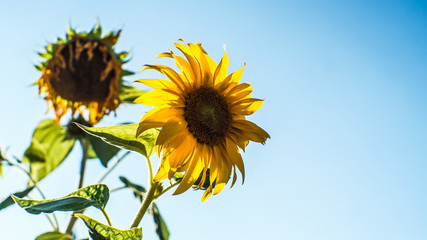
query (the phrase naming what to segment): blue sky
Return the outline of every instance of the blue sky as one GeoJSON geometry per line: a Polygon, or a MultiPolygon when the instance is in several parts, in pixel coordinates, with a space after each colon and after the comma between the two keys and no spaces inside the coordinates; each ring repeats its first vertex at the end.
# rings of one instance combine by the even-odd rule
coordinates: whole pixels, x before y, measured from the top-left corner
{"type": "MultiPolygon", "coordinates": [[[[10,146],[10,154],[21,156],[30,142],[32,131],[41,119],[52,117],[52,112],[46,113],[46,105],[37,95],[37,88],[29,86],[41,75],[32,66],[41,59],[36,54],[46,43],[64,35],[69,23],[78,30],[89,30],[99,18],[104,30],[123,28],[116,50],[130,50],[132,58],[125,68],[139,72],[146,63],[173,63],[154,58],[173,46],[173,42],[181,38],[189,42],[201,42],[213,59],[219,61],[225,43],[230,60],[230,70],[234,71],[246,64],[242,80],[254,86],[253,96],[265,99],[264,106],[249,118],[269,132],[272,138],[264,145],[251,143],[244,155],[246,170],[246,184],[227,189],[202,204],[200,191],[190,191],[178,196],[165,195],[158,203],[171,231],[171,239],[284,239],[288,240],[325,239],[427,239],[427,146],[427,3],[420,1],[238,1],[129,1],[120,4],[116,1],[47,1],[0,2],[0,25],[2,30],[0,68],[2,75],[0,91],[2,116],[0,120],[0,147],[10,146]]],[[[30,215],[15,206],[0,212],[0,238],[29,239],[51,229],[44,217],[30,215]],[[22,231],[24,224],[29,231],[22,231]]],[[[73,191],[76,185],[80,150],[75,149],[67,161],[40,185],[51,198],[73,191]]],[[[129,226],[139,206],[128,191],[122,191],[112,196],[107,208],[113,223],[123,229],[129,226]]],[[[128,158],[106,181],[112,187],[118,186],[117,176],[126,175],[133,181],[146,184],[145,161],[135,154],[128,158]]],[[[126,121],[137,122],[148,108],[143,106],[121,106],[117,112],[117,117],[109,116],[100,125],[110,125],[126,121]]],[[[0,180],[1,197],[25,187],[24,175],[14,169],[4,168],[4,178],[0,180]]],[[[86,184],[94,182],[103,171],[99,163],[93,160],[87,167],[95,173],[87,178],[86,184]]],[[[151,219],[143,220],[144,239],[155,239],[151,219]]],[[[150,71],[128,77],[128,81],[154,76],[150,71]]],[[[58,214],[63,229],[68,220],[68,214],[58,214]]],[[[91,210],[86,214],[103,221],[99,213],[91,210]]],[[[85,230],[80,222],[80,237],[86,236],[85,230]]]]}

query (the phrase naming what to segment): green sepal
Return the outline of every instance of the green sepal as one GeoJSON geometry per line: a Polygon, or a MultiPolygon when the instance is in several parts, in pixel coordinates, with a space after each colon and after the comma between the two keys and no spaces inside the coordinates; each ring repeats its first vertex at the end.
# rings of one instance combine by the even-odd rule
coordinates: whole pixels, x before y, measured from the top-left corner
{"type": "MultiPolygon", "coordinates": [[[[210,187],[211,183],[210,182],[210,169],[207,169],[206,171],[206,175],[204,184],[198,189],[205,190],[210,187]]],[[[174,174],[173,178],[177,181],[181,181],[183,178],[185,174],[183,173],[178,172],[174,174]]],[[[194,183],[193,186],[195,187],[199,185],[203,177],[203,172],[201,172],[198,178],[194,183]]],[[[215,181],[212,185],[214,187],[215,185],[215,181]]]]}
{"type": "Polygon", "coordinates": [[[104,210],[109,198],[109,188],[104,184],[96,184],[78,190],[64,197],[46,200],[33,200],[23,199],[16,196],[12,195],[13,200],[28,212],[32,214],[49,213],[56,211],[77,211],[82,210],[88,207],[93,206],[104,210]]]}
{"type": "Polygon", "coordinates": [[[95,39],[100,39],[102,34],[102,30],[101,26],[98,21],[98,23],[92,28],[92,29],[88,34],[87,36],[90,38],[95,39]]]}
{"type": "Polygon", "coordinates": [[[30,164],[30,173],[33,180],[37,182],[41,180],[58,167],[65,159],[73,148],[76,139],[67,137],[66,128],[56,123],[51,119],[47,119],[41,121],[36,128],[33,134],[31,145],[26,150],[22,159],[30,164]]]}
{"type": "Polygon", "coordinates": [[[135,99],[146,93],[146,91],[131,86],[123,85],[120,94],[120,98],[123,103],[133,103],[135,99]]]}
{"type": "Polygon", "coordinates": [[[142,240],[142,228],[134,228],[127,230],[121,230],[108,226],[97,221],[87,216],[80,214],[75,214],[75,216],[83,220],[86,226],[88,227],[90,236],[94,240],[125,240],[123,239],[130,240],[142,240]]]}
{"type": "Polygon", "coordinates": [[[108,143],[117,147],[140,153],[144,156],[149,157],[154,151],[155,144],[159,131],[157,128],[149,129],[144,132],[136,138],[136,131],[138,127],[138,124],[130,124],[120,125],[105,127],[87,127],[80,124],[76,123],[78,126],[88,133],[99,138],[108,143]]]}
{"type": "MultiPolygon", "coordinates": [[[[135,73],[132,71],[122,69],[121,74],[122,78],[124,76],[132,75],[135,73]]],[[[122,65],[123,64],[127,63],[127,61],[122,61],[122,65]]]]}
{"type": "Polygon", "coordinates": [[[94,152],[101,162],[101,164],[105,167],[107,167],[108,163],[120,150],[120,148],[116,147],[105,142],[99,138],[93,136],[89,134],[87,134],[88,139],[94,152]]]}
{"type": "MultiPolygon", "coordinates": [[[[0,202],[0,210],[2,210],[14,204],[15,202],[13,200],[11,195],[7,197],[0,202]]],[[[21,198],[26,196],[34,189],[34,185],[33,187],[29,187],[25,190],[18,192],[12,194],[21,198]]]]}
{"type": "Polygon", "coordinates": [[[47,232],[42,234],[38,236],[37,236],[35,240],[74,240],[74,239],[71,235],[59,232],[47,232]]]}
{"type": "Polygon", "coordinates": [[[120,60],[124,60],[128,55],[129,57],[129,52],[124,51],[117,54],[117,55],[120,60]]]}
{"type": "Polygon", "coordinates": [[[48,53],[38,53],[39,56],[46,59],[46,60],[50,60],[52,58],[52,54],[47,52],[48,53]]]}

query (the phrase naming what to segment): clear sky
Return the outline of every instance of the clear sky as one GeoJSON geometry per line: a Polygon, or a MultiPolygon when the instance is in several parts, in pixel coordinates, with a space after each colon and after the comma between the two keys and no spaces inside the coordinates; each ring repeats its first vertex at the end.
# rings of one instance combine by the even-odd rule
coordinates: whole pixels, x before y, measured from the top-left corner
{"type": "MultiPolygon", "coordinates": [[[[234,71],[246,64],[242,81],[254,85],[253,97],[265,99],[264,106],[249,118],[271,134],[265,146],[251,142],[244,156],[246,171],[246,183],[226,190],[202,203],[200,191],[190,191],[178,196],[166,195],[157,203],[171,231],[171,239],[237,239],[330,240],[427,239],[427,3],[423,1],[320,1],[314,0],[248,1],[171,1],[4,1],[0,2],[0,69],[1,73],[0,88],[0,147],[10,146],[10,153],[20,157],[30,142],[32,131],[41,119],[54,117],[52,112],[46,113],[46,104],[37,95],[37,87],[30,86],[41,74],[32,67],[41,60],[36,53],[59,36],[63,37],[70,23],[79,30],[89,30],[99,18],[104,30],[123,28],[116,50],[130,50],[133,59],[124,67],[139,73],[143,64],[164,62],[154,57],[174,46],[173,42],[181,38],[188,42],[201,42],[213,59],[219,61],[225,43],[230,60],[230,70],[234,71]]],[[[52,229],[45,218],[28,214],[16,205],[0,212],[0,239],[29,239],[52,229]]],[[[64,164],[40,184],[50,198],[73,192],[76,185],[80,151],[76,148],[64,164]]],[[[129,191],[122,191],[112,196],[107,208],[114,225],[123,229],[129,226],[139,205],[129,191]]],[[[144,159],[134,153],[106,181],[113,188],[120,185],[116,176],[125,175],[132,181],[145,184],[147,176],[144,159]]],[[[25,187],[24,177],[21,172],[5,167],[4,178],[0,180],[0,198],[25,187]]],[[[110,125],[126,121],[137,122],[149,108],[141,106],[120,106],[116,118],[109,116],[100,125],[110,125]]],[[[84,184],[94,182],[104,170],[96,160],[87,165],[93,173],[84,184]]],[[[155,239],[151,217],[143,221],[144,239],[155,239]]],[[[128,81],[154,76],[150,71],[127,77],[128,81]]],[[[92,209],[87,215],[103,221],[102,215],[92,209]]],[[[68,214],[58,214],[63,229],[68,220],[68,214]]],[[[86,233],[80,222],[79,236],[84,237],[86,233]]]]}

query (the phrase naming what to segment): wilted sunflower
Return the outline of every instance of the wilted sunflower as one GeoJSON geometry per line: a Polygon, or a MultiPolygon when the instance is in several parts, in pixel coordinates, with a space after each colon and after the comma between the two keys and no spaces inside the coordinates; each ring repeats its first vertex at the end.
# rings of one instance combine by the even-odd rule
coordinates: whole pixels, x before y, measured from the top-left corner
{"type": "Polygon", "coordinates": [[[253,89],[248,82],[239,84],[243,68],[229,75],[227,73],[229,60],[225,51],[221,61],[218,65],[211,59],[199,43],[174,43],[175,47],[181,51],[186,58],[175,55],[172,51],[160,54],[159,57],[168,57],[173,58],[181,73],[178,73],[169,67],[162,65],[145,65],[144,69],[154,69],[166,76],[170,80],[156,79],[143,79],[137,81],[156,89],[141,96],[135,102],[155,107],[142,118],[137,132],[137,136],[147,129],[155,127],[162,127],[156,143],[156,150],[159,155],[163,151],[160,168],[154,178],[157,182],[174,176],[176,172],[185,172],[182,180],[174,194],[179,194],[190,188],[201,175],[197,188],[201,188],[209,180],[209,186],[203,195],[202,200],[206,200],[211,194],[218,194],[225,186],[233,172],[232,187],[236,180],[236,165],[242,175],[242,183],[245,175],[243,161],[238,148],[244,150],[250,140],[263,143],[269,138],[269,134],[255,124],[246,120],[245,116],[254,113],[263,103],[262,99],[251,98],[250,94],[253,89]]]}
{"type": "Polygon", "coordinates": [[[122,65],[128,53],[124,52],[117,54],[114,52],[113,47],[117,41],[121,31],[107,33],[103,38],[100,25],[99,24],[89,32],[77,32],[70,27],[65,39],[58,38],[57,42],[46,47],[46,53],[38,54],[46,59],[46,61],[35,67],[43,73],[37,83],[39,87],[39,94],[44,96],[50,107],[54,108],[56,117],[58,121],[70,109],[73,115],[76,111],[82,113],[85,109],[89,110],[89,122],[93,124],[97,123],[104,115],[116,109],[119,105],[121,101],[119,94],[122,87],[122,76],[131,74],[130,72],[122,70],[122,65]]]}

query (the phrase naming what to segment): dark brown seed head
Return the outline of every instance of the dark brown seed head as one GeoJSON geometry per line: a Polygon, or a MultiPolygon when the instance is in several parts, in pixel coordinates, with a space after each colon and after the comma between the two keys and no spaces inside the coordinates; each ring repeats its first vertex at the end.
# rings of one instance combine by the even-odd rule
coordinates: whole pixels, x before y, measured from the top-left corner
{"type": "Polygon", "coordinates": [[[187,94],[185,99],[184,118],[188,124],[187,128],[192,135],[196,138],[198,142],[212,146],[221,143],[230,131],[232,117],[228,105],[223,96],[220,95],[215,89],[207,87],[201,87],[187,94]]]}

